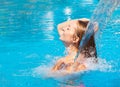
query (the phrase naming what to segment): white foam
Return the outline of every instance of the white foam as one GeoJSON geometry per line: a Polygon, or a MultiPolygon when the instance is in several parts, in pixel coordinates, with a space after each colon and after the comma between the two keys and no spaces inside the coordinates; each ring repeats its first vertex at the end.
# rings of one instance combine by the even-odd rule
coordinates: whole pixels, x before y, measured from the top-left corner
{"type": "Polygon", "coordinates": [[[72,13],[72,12],[71,8],[67,7],[64,9],[65,16],[66,15],[71,15],[72,13]]]}
{"type": "Polygon", "coordinates": [[[86,62],[85,63],[87,66],[88,70],[98,70],[103,72],[107,72],[111,70],[112,68],[112,64],[111,63],[106,61],[105,59],[97,58],[98,59],[94,58],[88,58],[86,62]]]}
{"type": "Polygon", "coordinates": [[[120,34],[120,32],[115,32],[115,34],[120,34]]]}
{"type": "MultiPolygon", "coordinates": [[[[52,65],[55,65],[53,63],[50,65],[42,65],[37,67],[33,69],[32,70],[33,73],[31,74],[35,77],[41,77],[48,78],[52,77],[55,78],[69,76],[72,74],[72,75],[75,74],[84,73],[84,70],[83,72],[79,71],[81,72],[77,72],[71,73],[71,74],[65,71],[66,70],[61,70],[56,72],[52,72],[51,69],[52,69],[52,65]]],[[[88,58],[86,62],[85,63],[87,66],[87,70],[85,71],[94,70],[98,70],[103,72],[107,72],[111,70],[112,68],[112,66],[109,61],[108,63],[105,59],[97,58],[97,62],[95,58],[88,58]]]]}

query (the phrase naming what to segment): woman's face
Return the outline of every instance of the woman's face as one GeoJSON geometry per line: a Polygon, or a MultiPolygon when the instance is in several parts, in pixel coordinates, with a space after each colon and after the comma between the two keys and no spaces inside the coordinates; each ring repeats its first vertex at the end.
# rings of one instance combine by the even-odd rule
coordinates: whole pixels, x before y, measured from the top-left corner
{"type": "Polygon", "coordinates": [[[62,29],[62,34],[60,36],[60,40],[61,40],[66,43],[70,43],[69,44],[71,43],[72,44],[74,39],[75,31],[75,24],[70,25],[72,24],[69,25],[63,28],[62,29]]]}

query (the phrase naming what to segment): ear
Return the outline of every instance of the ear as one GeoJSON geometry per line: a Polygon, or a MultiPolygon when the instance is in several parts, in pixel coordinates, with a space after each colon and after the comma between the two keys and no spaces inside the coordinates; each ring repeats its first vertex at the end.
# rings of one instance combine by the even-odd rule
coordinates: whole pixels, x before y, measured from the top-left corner
{"type": "Polygon", "coordinates": [[[73,43],[78,43],[80,39],[76,34],[73,38],[73,43]]]}

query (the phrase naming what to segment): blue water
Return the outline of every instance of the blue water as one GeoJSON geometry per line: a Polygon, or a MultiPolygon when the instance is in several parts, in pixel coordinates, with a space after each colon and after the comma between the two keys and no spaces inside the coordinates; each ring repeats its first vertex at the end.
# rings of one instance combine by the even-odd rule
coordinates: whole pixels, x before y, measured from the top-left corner
{"type": "MultiPolygon", "coordinates": [[[[59,36],[57,30],[57,24],[70,19],[85,18],[90,18],[99,1],[100,0],[63,0],[65,1],[59,0],[54,1],[50,0],[20,0],[22,1],[14,0],[1,0],[0,3],[0,44],[1,42],[0,49],[0,87],[71,87],[70,84],[65,84],[65,78],[58,79],[50,78],[46,78],[40,75],[41,72],[47,74],[47,69],[45,72],[45,69],[41,69],[41,67],[46,69],[53,65],[56,60],[57,59],[65,55],[64,49],[65,50],[63,43],[59,40],[59,36]]],[[[119,65],[120,60],[120,56],[119,52],[120,48],[120,7],[118,7],[114,12],[106,28],[101,30],[100,32],[100,36],[97,40],[97,49],[98,57],[103,60],[102,61],[99,66],[101,66],[100,69],[93,70],[87,71],[75,77],[75,81],[76,82],[72,84],[72,87],[83,85],[86,87],[120,87],[120,63],[119,65]],[[111,66],[113,67],[109,69],[105,69],[106,65],[107,67],[111,66]]],[[[69,79],[66,80],[74,80],[74,79],[69,79]]]]}

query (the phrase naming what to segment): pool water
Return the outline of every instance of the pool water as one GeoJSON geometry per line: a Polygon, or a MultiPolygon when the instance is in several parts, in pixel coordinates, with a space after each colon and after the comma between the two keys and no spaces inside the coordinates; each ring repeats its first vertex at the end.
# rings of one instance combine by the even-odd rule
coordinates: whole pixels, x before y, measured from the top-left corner
{"type": "Polygon", "coordinates": [[[80,75],[72,75],[68,77],[52,78],[48,78],[43,75],[49,75],[48,71],[49,67],[53,66],[56,60],[57,59],[65,55],[65,49],[63,43],[59,40],[59,36],[57,30],[57,25],[62,22],[68,20],[72,19],[85,18],[90,18],[99,1],[100,0],[58,0],[54,1],[50,0],[19,0],[21,1],[15,0],[1,0],[0,5],[0,44],[1,42],[0,49],[0,87],[120,87],[120,63],[119,65],[120,59],[120,17],[120,7],[116,8],[106,28],[100,31],[100,37],[96,39],[97,50],[98,56],[100,60],[99,66],[95,69],[80,73],[80,75]],[[67,84],[67,81],[72,81],[75,80],[75,82],[71,84],[67,84]]]}

